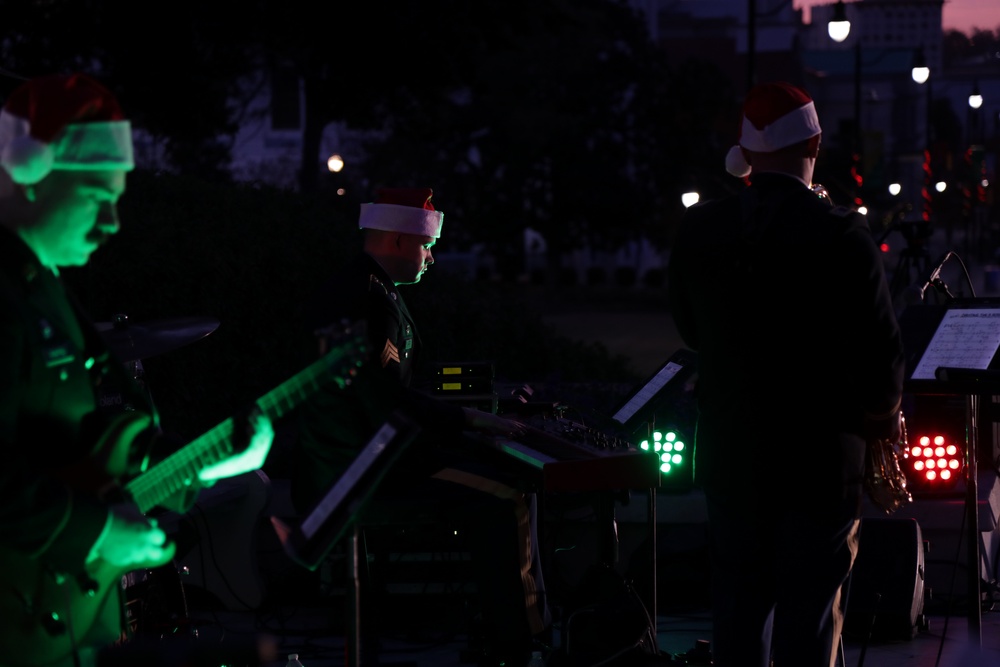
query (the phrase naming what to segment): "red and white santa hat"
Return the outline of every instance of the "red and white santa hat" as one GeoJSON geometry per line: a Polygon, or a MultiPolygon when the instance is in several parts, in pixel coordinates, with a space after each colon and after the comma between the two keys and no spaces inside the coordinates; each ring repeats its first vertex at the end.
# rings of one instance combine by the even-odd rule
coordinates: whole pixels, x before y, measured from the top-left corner
{"type": "Polygon", "coordinates": [[[813,100],[807,93],[798,87],[786,82],[771,82],[756,85],[748,93],[744,101],[738,146],[732,146],[726,157],[726,168],[729,173],[742,179],[751,173],[751,167],[745,160],[740,147],[756,152],[770,153],[805,140],[822,133],[813,100]]]}
{"type": "Polygon", "coordinates": [[[132,170],[134,166],[131,126],[111,92],[91,77],[80,73],[67,75],[49,75],[30,80],[17,88],[9,97],[0,113],[0,164],[16,184],[31,185],[40,181],[53,170],[132,170]]]}
{"type": "Polygon", "coordinates": [[[376,193],[376,202],[362,204],[359,222],[359,227],[439,238],[443,223],[443,212],[436,211],[431,201],[433,191],[428,188],[381,188],[376,193]]]}

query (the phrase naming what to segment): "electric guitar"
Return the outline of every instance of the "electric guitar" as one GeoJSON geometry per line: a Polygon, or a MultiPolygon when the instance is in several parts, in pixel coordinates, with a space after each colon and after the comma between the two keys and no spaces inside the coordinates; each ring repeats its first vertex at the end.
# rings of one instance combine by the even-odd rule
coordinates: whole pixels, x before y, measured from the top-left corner
{"type": "MultiPolygon", "coordinates": [[[[122,637],[122,606],[120,596],[122,576],[140,566],[133,566],[126,570],[98,560],[73,577],[54,573],[35,560],[0,546],[0,664],[11,667],[41,667],[70,658],[77,647],[109,645],[122,637]]],[[[137,476],[116,486],[144,514],[191,485],[201,470],[236,453],[232,440],[234,420],[229,418],[137,476]]],[[[257,400],[256,407],[273,421],[285,415],[321,386],[335,381],[342,389],[349,384],[368,351],[363,324],[358,324],[332,341],[330,352],[257,400]]],[[[126,457],[130,439],[118,437],[99,443],[92,456],[106,469],[116,469],[109,462],[122,462],[126,457]]],[[[115,433],[135,433],[149,416],[126,412],[121,417],[115,433]]]]}

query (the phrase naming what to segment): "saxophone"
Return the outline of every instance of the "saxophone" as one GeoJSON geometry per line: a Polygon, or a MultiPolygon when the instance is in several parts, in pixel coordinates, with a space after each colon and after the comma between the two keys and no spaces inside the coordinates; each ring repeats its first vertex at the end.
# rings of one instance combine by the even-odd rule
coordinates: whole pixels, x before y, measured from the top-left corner
{"type": "Polygon", "coordinates": [[[912,496],[907,487],[907,481],[900,464],[900,458],[908,458],[908,446],[904,415],[899,411],[900,438],[897,442],[889,438],[872,440],[867,443],[865,474],[864,478],[866,491],[870,499],[887,514],[891,514],[908,503],[912,502],[912,496]]]}
{"type": "Polygon", "coordinates": [[[809,186],[811,191],[820,199],[825,201],[832,205],[833,205],[833,201],[826,187],[818,183],[814,183],[809,186]]]}

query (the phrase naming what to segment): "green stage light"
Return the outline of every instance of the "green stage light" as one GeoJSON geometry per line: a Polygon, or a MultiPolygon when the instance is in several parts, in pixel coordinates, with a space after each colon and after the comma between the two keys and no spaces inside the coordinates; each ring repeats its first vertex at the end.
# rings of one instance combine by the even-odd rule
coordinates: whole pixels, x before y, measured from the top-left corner
{"type": "Polygon", "coordinates": [[[686,459],[686,445],[675,430],[665,431],[654,431],[648,439],[643,439],[639,444],[639,448],[645,451],[652,451],[659,454],[659,466],[662,474],[669,475],[685,465],[686,459]]]}

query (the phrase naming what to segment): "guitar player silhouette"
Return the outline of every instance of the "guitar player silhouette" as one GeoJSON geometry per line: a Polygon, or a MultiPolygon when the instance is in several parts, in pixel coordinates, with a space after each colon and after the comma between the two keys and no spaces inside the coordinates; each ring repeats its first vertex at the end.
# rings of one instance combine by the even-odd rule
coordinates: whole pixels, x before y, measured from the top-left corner
{"type": "Polygon", "coordinates": [[[121,229],[116,206],[125,189],[127,172],[134,167],[130,125],[114,96],[101,83],[84,74],[44,76],[24,82],[9,95],[0,114],[0,355],[0,439],[5,461],[0,473],[0,526],[5,538],[0,554],[0,661],[6,667],[88,665],[123,632],[120,578],[127,571],[163,565],[174,557],[176,546],[147,511],[162,506],[184,511],[202,488],[224,478],[261,468],[273,441],[272,416],[256,405],[177,451],[159,429],[157,415],[63,282],[61,270],[86,265],[92,253],[121,229]],[[128,393],[133,410],[108,412],[101,403],[102,388],[116,384],[128,393]]]}

